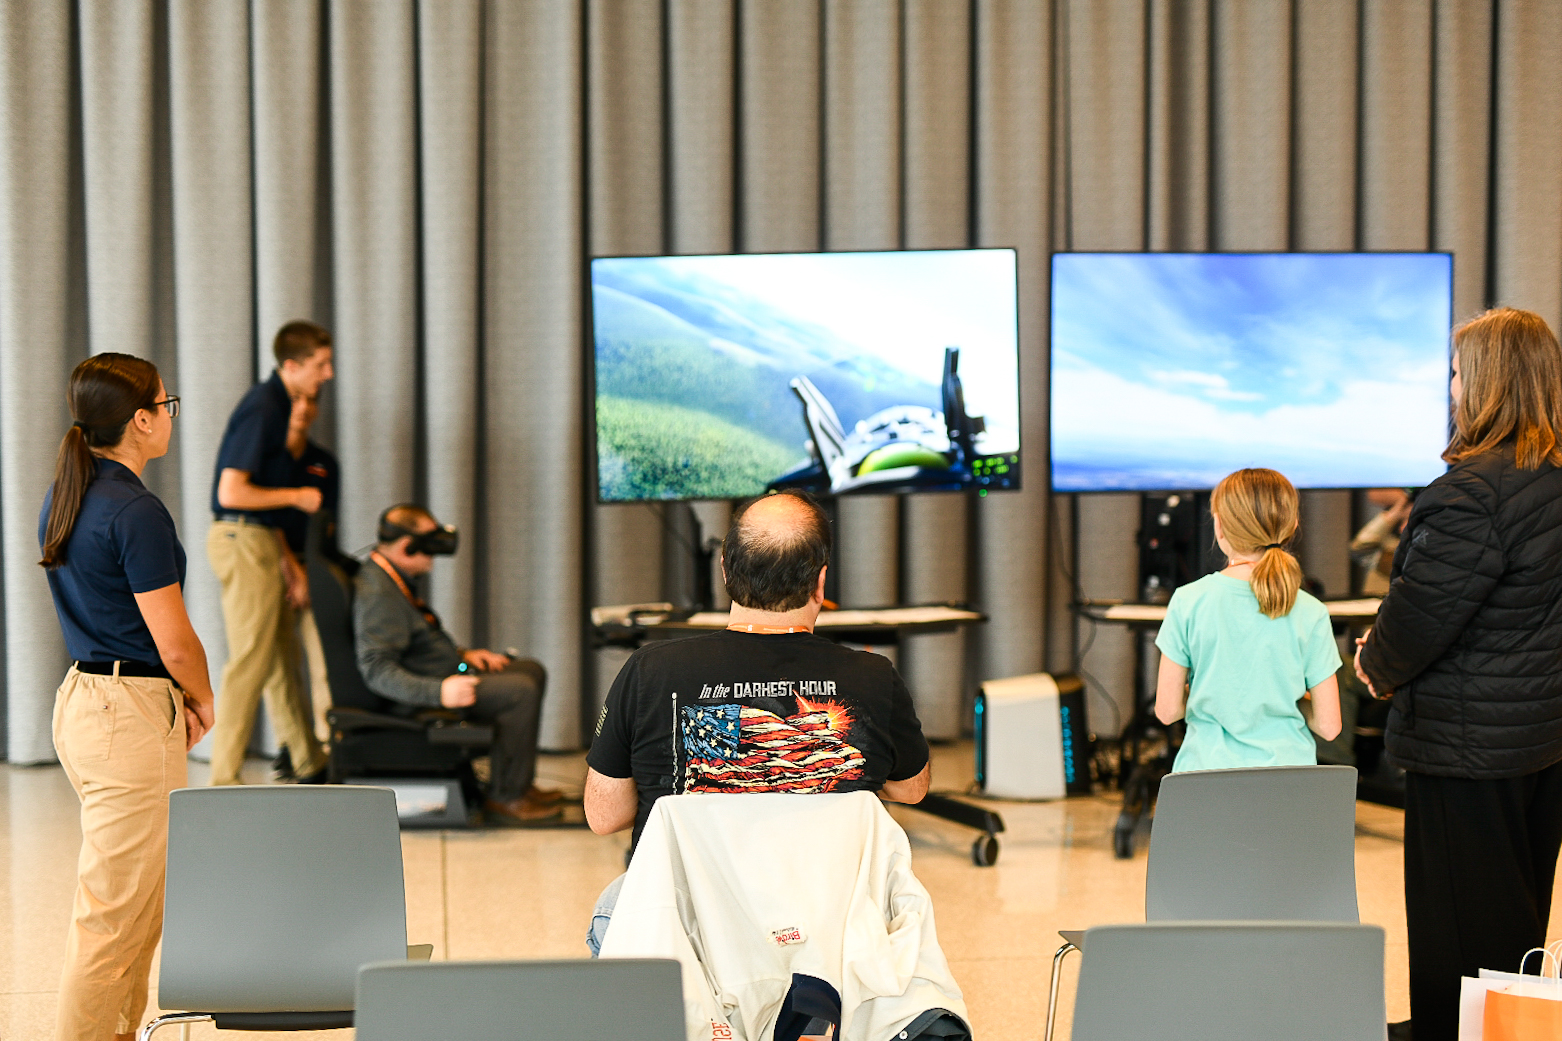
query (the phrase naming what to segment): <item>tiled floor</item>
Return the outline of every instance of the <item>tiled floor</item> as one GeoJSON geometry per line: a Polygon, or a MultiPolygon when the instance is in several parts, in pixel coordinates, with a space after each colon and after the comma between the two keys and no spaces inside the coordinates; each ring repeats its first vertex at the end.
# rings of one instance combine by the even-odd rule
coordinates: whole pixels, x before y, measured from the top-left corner
{"type": "MultiPolygon", "coordinates": [[[[917,873],[934,897],[941,943],[967,999],[977,1037],[989,1041],[1027,1041],[1040,1037],[1057,929],[1142,919],[1145,857],[1116,861],[1109,846],[1117,804],[1110,794],[1055,803],[995,803],[1008,825],[998,865],[979,870],[969,860],[972,831],[899,807],[892,811],[911,836],[917,873]]],[[[502,831],[403,833],[409,943],[434,943],[436,959],[581,957],[586,921],[595,896],[621,869],[626,837],[601,838],[582,830],[502,831]]],[[[20,1041],[50,1038],[78,841],[75,798],[59,768],[0,768],[0,1039],[20,1041]]],[[[1404,915],[1401,893],[1402,815],[1394,810],[1358,804],[1357,870],[1362,919],[1386,928],[1388,1017],[1395,1020],[1408,1016],[1404,915]]],[[[972,777],[969,744],[937,749],[934,785],[941,790],[962,788],[972,777]]],[[[541,767],[543,784],[579,790],[582,756],[544,756],[541,767]]],[[[202,1023],[191,1031],[192,1038],[262,1041],[278,1035],[221,1033],[202,1023]]],[[[1058,1035],[1065,1038],[1077,961],[1066,969],[1058,1035]]],[[[299,1039],[346,1039],[350,1031],[287,1035],[299,1039]]],[[[1554,907],[1552,936],[1562,935],[1562,908],[1554,907]]],[[[205,767],[192,763],[192,783],[204,783],[205,767]]],[[[251,762],[253,781],[263,780],[266,764],[251,762]]],[[[173,1041],[176,1027],[158,1036],[173,1041]]]]}

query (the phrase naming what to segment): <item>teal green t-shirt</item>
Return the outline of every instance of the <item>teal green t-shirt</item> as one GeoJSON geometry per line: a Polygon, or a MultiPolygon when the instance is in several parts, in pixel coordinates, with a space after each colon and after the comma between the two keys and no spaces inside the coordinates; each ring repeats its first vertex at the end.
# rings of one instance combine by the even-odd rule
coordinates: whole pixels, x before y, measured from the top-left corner
{"type": "Polygon", "coordinates": [[[1312,595],[1300,591],[1290,614],[1272,619],[1261,612],[1249,581],[1214,573],[1175,590],[1155,643],[1164,655],[1189,670],[1186,737],[1174,763],[1174,772],[1230,768],[1316,764],[1316,744],[1296,703],[1305,692],[1334,674],[1342,663],[1326,607],[1312,595]]]}

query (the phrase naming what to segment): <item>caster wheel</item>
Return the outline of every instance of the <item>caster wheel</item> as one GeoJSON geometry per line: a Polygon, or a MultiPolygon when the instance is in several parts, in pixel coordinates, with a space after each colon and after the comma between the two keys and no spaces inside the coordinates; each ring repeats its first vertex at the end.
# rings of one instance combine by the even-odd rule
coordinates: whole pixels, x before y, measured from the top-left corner
{"type": "Polygon", "coordinates": [[[999,853],[999,843],[997,837],[988,833],[977,838],[973,843],[971,853],[973,863],[977,866],[991,866],[996,863],[999,853]]]}
{"type": "Polygon", "coordinates": [[[1114,854],[1119,859],[1131,859],[1134,854],[1134,836],[1132,824],[1126,827],[1120,821],[1113,833],[1114,854]]]}

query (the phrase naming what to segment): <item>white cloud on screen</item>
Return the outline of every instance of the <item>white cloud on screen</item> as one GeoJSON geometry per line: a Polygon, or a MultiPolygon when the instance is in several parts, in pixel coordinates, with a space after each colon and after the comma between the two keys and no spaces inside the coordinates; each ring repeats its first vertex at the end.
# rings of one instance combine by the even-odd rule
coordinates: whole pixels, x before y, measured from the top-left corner
{"type": "Polygon", "coordinates": [[[1262,412],[1228,411],[1194,393],[1138,383],[1094,367],[1067,365],[1054,370],[1052,403],[1055,458],[1072,462],[1113,459],[1147,466],[1177,465],[1221,475],[1244,466],[1271,466],[1286,473],[1298,486],[1327,486],[1334,483],[1323,471],[1303,471],[1296,461],[1300,455],[1325,460],[1331,453],[1351,457],[1362,469],[1379,460],[1387,470],[1426,474],[1427,481],[1440,472],[1447,416],[1446,398],[1435,390],[1442,370],[1405,373],[1403,381],[1365,380],[1346,382],[1338,399],[1321,405],[1275,402],[1262,412]]]}

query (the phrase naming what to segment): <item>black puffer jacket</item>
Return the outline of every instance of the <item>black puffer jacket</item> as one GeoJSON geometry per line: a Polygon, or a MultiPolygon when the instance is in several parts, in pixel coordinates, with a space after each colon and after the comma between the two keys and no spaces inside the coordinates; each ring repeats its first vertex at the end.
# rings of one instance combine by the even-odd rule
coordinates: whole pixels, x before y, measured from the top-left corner
{"type": "Polygon", "coordinates": [[[1464,460],[1428,486],[1417,499],[1394,560],[1389,590],[1360,661],[1378,691],[1395,690],[1385,741],[1392,760],[1405,769],[1428,774],[1479,779],[1507,778],[1535,772],[1562,760],[1562,470],[1546,462],[1533,471],[1518,469],[1511,446],[1464,460]]]}

